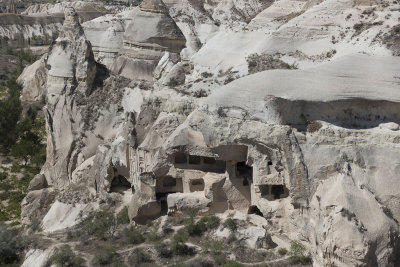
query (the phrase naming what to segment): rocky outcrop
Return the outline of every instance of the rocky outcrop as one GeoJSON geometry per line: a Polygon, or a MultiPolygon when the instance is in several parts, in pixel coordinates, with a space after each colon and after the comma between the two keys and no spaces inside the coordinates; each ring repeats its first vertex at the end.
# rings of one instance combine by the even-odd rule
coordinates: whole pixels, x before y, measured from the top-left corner
{"type": "Polygon", "coordinates": [[[45,61],[47,54],[40,59],[24,69],[24,70],[17,80],[22,86],[23,88],[21,100],[25,102],[38,102],[45,103],[45,99],[47,90],[47,73],[48,71],[46,67],[45,61]]]}
{"type": "MultiPolygon", "coordinates": [[[[45,41],[45,33],[50,42],[53,36],[56,36],[63,26],[63,19],[64,21],[63,11],[56,13],[50,15],[46,13],[44,14],[23,15],[11,14],[0,14],[0,36],[8,38],[12,40],[17,40],[22,35],[26,39],[26,43],[28,43],[28,38],[40,37],[45,41]]],[[[91,20],[105,14],[104,10],[98,10],[97,9],[84,11],[84,10],[78,12],[80,18],[82,22],[91,20]]]]}
{"type": "Polygon", "coordinates": [[[123,46],[123,36],[128,24],[131,22],[134,11],[130,10],[113,15],[106,15],[84,23],[82,24],[87,38],[91,42],[96,61],[104,65],[109,69],[111,68],[114,61],[118,56],[119,51],[123,46]]]}
{"type": "Polygon", "coordinates": [[[68,171],[71,163],[70,158],[77,141],[73,133],[82,128],[82,115],[77,100],[83,101],[92,91],[93,83],[96,73],[96,66],[90,42],[87,41],[82,28],[79,23],[77,15],[73,8],[67,8],[65,16],[65,20],[62,31],[57,39],[50,49],[46,61],[48,68],[47,85],[47,104],[45,108],[45,112],[48,132],[48,144],[49,168],[52,178],[48,183],[52,184],[55,182],[60,184],[67,183],[72,174],[68,171]]]}
{"type": "Polygon", "coordinates": [[[169,52],[175,54],[179,54],[181,50],[185,47],[185,37],[168,13],[168,10],[161,0],[145,0],[135,12],[132,22],[127,27],[123,39],[124,44],[119,56],[113,64],[112,69],[114,73],[130,79],[152,80],[154,70],[165,52],[169,52]]]}
{"type": "MultiPolygon", "coordinates": [[[[249,1],[250,7],[242,1],[211,1],[203,2],[181,1],[187,10],[178,15],[176,1],[165,1],[191,43],[191,48],[183,51],[185,40],[161,1],[144,1],[141,6],[133,11],[133,17],[122,38],[122,48],[112,66],[115,76],[95,64],[91,46],[78,23],[72,10],[68,13],[64,29],[48,54],[47,99],[46,111],[48,132],[47,162],[40,177],[35,178],[25,203],[34,203],[32,196],[56,188],[60,194],[45,220],[48,231],[55,231],[75,224],[79,212],[96,206],[97,202],[117,203],[119,207],[127,205],[130,219],[138,224],[165,215],[177,214],[193,208],[203,213],[233,213],[260,218],[260,222],[239,230],[237,234],[252,248],[273,247],[278,236],[288,240],[300,240],[307,245],[316,266],[397,266],[399,256],[399,204],[398,181],[400,149],[399,126],[400,119],[399,58],[395,57],[362,27],[352,28],[356,20],[355,16],[371,6],[369,2],[327,1],[276,1],[273,5],[268,1],[249,1]],[[294,68],[262,71],[249,76],[247,57],[254,53],[279,58],[279,64],[289,64],[294,68]],[[215,25],[211,10],[222,4],[244,8],[244,19],[232,24],[232,28],[215,25]],[[326,18],[339,18],[326,28],[326,18]],[[346,26],[351,28],[343,37],[337,38],[346,26]],[[362,40],[352,36],[357,32],[362,40]]],[[[94,36],[97,23],[87,24],[88,36],[99,43],[97,59],[101,60],[100,47],[105,48],[94,36]]],[[[395,17],[382,24],[373,24],[369,29],[387,31],[395,17]]],[[[229,230],[220,229],[214,233],[221,238],[229,234],[229,230]]],[[[386,14],[387,8],[378,4],[375,8],[386,14]]],[[[362,16],[371,22],[379,18],[367,17],[368,11],[362,16]]],[[[116,30],[116,41],[121,41],[121,32],[116,30]]],[[[106,26],[122,23],[110,20],[106,26]]],[[[224,23],[238,14],[229,14],[224,23]]],[[[116,49],[121,43],[109,44],[116,49]]]]}

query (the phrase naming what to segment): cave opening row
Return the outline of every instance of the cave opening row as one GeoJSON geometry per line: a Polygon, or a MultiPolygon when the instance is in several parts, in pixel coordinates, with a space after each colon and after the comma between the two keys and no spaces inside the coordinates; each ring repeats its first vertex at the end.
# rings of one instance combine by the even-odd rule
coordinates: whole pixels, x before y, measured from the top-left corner
{"type": "Polygon", "coordinates": [[[265,198],[269,200],[275,200],[285,198],[289,196],[289,191],[287,187],[285,185],[281,184],[276,184],[272,185],[259,185],[260,193],[261,193],[261,197],[265,198]]]}
{"type": "Polygon", "coordinates": [[[186,153],[179,152],[174,154],[174,160],[173,158],[174,163],[177,168],[186,169],[194,169],[203,171],[207,172],[224,173],[226,170],[226,162],[212,157],[206,157],[186,154],[186,153]]]}

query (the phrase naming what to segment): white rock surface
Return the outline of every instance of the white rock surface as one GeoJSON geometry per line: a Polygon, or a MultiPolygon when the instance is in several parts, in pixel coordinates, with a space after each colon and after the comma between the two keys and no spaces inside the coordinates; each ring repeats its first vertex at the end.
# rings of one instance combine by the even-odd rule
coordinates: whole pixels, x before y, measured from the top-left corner
{"type": "Polygon", "coordinates": [[[57,200],[51,207],[43,219],[43,231],[47,233],[55,232],[57,231],[66,229],[76,225],[82,217],[80,216],[87,214],[94,209],[99,208],[92,204],[74,204],[76,205],[62,203],[57,200]]]}
{"type": "MultiPolygon", "coordinates": [[[[123,28],[125,35],[118,59],[113,62],[114,75],[98,68],[96,79],[88,67],[92,61],[78,55],[92,53],[89,45],[81,49],[63,49],[61,43],[50,52],[54,68],[48,74],[46,111],[48,134],[47,164],[42,170],[51,186],[64,196],[77,193],[84,183],[100,200],[117,199],[118,205],[129,203],[129,217],[138,223],[192,207],[201,208],[203,212],[232,213],[234,219],[249,222],[240,232],[251,247],[260,247],[264,241],[277,240],[286,247],[294,239],[307,245],[316,266],[397,266],[399,255],[400,196],[398,191],[400,147],[398,125],[400,121],[400,62],[384,44],[385,36],[398,22],[398,2],[390,1],[386,5],[373,1],[332,0],[318,1],[244,1],[234,0],[212,1],[164,1],[176,25],[156,0],[143,2],[142,10],[135,10],[129,27],[123,15],[108,16],[86,24],[88,35],[98,49],[97,59],[101,62],[100,49],[118,49],[123,28]],[[275,57],[288,65],[286,69],[266,70],[249,76],[248,56],[255,53],[257,57],[264,53],[275,57]],[[168,18],[168,29],[182,28],[188,48],[179,53],[185,40],[181,38],[171,40],[156,27],[164,25],[159,17],[168,18]],[[104,39],[109,41],[114,25],[120,25],[113,43],[101,43],[95,32],[104,29],[104,39]],[[151,61],[149,70],[142,64],[136,69],[135,60],[151,61]],[[180,78],[177,84],[166,83],[169,74],[180,78]],[[78,62],[85,62],[83,69],[70,68],[78,62]],[[78,60],[68,56],[65,63],[62,55],[76,55],[78,60]],[[81,79],[74,83],[73,76],[81,79]]],[[[74,223],[77,212],[87,206],[78,198],[71,198],[71,204],[56,202],[45,220],[47,230],[61,229],[74,223]]],[[[23,205],[24,218],[29,216],[28,208],[36,206],[39,192],[31,191],[23,205]]],[[[80,30],[73,40],[88,44],[86,37],[80,30]]],[[[229,236],[229,230],[222,230],[215,234],[222,238],[229,236]]]]}

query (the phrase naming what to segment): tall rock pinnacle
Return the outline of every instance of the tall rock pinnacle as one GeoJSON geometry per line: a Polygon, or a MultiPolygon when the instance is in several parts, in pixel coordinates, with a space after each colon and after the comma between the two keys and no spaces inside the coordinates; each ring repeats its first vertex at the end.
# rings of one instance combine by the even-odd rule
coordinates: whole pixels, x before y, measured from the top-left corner
{"type": "Polygon", "coordinates": [[[96,71],[96,66],[90,42],[86,38],[83,30],[79,22],[79,18],[74,8],[68,7],[65,11],[65,20],[61,31],[57,39],[50,49],[47,61],[50,76],[68,78],[72,78],[74,82],[80,83],[84,82],[86,87],[85,91],[90,90],[96,71]]]}

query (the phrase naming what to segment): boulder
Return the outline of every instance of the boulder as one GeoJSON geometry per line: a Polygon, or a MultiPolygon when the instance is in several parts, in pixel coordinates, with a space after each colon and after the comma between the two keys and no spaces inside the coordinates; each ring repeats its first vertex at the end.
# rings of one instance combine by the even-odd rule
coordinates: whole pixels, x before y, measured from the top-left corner
{"type": "Polygon", "coordinates": [[[39,173],[33,178],[29,184],[28,190],[30,191],[34,191],[43,189],[47,187],[48,185],[45,175],[41,173],[39,173]]]}
{"type": "Polygon", "coordinates": [[[379,125],[380,130],[381,129],[385,129],[393,131],[398,131],[400,128],[400,127],[398,123],[390,122],[388,123],[383,123],[379,125]]]}
{"type": "Polygon", "coordinates": [[[23,89],[22,92],[21,100],[25,102],[39,102],[44,104],[47,91],[47,74],[48,70],[47,70],[45,62],[46,54],[38,60],[26,68],[24,70],[17,80],[18,83],[22,84],[23,89]]]}
{"type": "Polygon", "coordinates": [[[50,206],[55,200],[56,194],[55,190],[51,188],[47,188],[43,189],[29,192],[23,200],[21,204],[21,220],[24,225],[29,225],[35,221],[41,221],[45,215],[50,206]]]}

